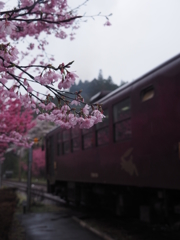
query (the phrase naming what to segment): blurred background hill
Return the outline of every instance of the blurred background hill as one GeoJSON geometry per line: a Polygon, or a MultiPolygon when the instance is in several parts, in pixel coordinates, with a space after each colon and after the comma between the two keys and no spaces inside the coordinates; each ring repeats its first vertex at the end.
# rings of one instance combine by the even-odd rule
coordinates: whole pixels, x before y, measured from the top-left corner
{"type": "Polygon", "coordinates": [[[81,94],[85,101],[85,102],[89,103],[90,98],[99,92],[105,90],[112,91],[125,84],[126,82],[122,80],[121,81],[119,86],[113,82],[113,80],[111,76],[110,76],[106,79],[104,79],[103,75],[102,70],[99,70],[99,73],[97,78],[95,78],[91,81],[89,81],[85,80],[84,83],[81,79],[79,82],[79,83],[72,85],[72,86],[69,91],[71,92],[75,92],[81,90],[82,90],[82,92],[81,94]]]}

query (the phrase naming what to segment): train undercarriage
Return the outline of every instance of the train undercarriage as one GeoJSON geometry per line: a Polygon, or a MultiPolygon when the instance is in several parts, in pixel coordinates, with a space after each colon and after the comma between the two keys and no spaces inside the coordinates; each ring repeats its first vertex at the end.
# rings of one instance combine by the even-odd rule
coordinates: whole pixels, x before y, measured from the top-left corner
{"type": "Polygon", "coordinates": [[[53,185],[47,182],[47,186],[48,192],[57,195],[61,198],[65,200],[68,204],[71,202],[77,206],[81,205],[85,205],[94,209],[99,209],[104,210],[122,217],[134,217],[139,219],[144,222],[169,223],[173,221],[177,221],[180,217],[180,194],[179,190],[171,190],[163,189],[147,188],[128,186],[123,186],[111,185],[88,183],[70,182],[56,181],[53,185]]]}

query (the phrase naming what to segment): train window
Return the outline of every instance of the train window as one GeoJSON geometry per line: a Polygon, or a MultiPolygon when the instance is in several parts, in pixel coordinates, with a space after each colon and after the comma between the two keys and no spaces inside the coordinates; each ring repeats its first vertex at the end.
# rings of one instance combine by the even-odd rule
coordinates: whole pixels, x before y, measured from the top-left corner
{"type": "Polygon", "coordinates": [[[65,141],[69,139],[70,137],[70,130],[64,130],[63,133],[63,141],[65,141]]]}
{"type": "Polygon", "coordinates": [[[61,133],[58,133],[57,136],[57,140],[58,142],[61,141],[61,133]]]}
{"type": "Polygon", "coordinates": [[[81,146],[80,139],[80,131],[78,127],[76,127],[72,129],[71,134],[72,138],[71,140],[71,144],[72,152],[74,152],[80,150],[81,146]]]}
{"type": "Polygon", "coordinates": [[[118,122],[119,121],[127,118],[130,117],[130,108],[131,110],[130,98],[128,98],[124,100],[115,105],[114,104],[113,110],[113,114],[114,122],[118,122]]]}
{"type": "Polygon", "coordinates": [[[130,98],[128,98],[124,100],[115,105],[114,105],[113,109],[114,127],[114,140],[117,141],[121,141],[126,140],[130,138],[132,134],[131,129],[131,124],[130,113],[131,107],[130,98]]]}
{"type": "Polygon", "coordinates": [[[48,138],[47,143],[47,170],[49,175],[54,174],[54,151],[55,153],[54,144],[54,137],[52,136],[48,138]]]}
{"type": "Polygon", "coordinates": [[[101,122],[97,124],[96,125],[96,129],[99,129],[103,127],[108,125],[109,121],[109,116],[108,109],[107,109],[103,111],[103,113],[105,116],[105,118],[103,118],[102,122],[101,122]]]}
{"type": "Polygon", "coordinates": [[[121,121],[115,124],[114,127],[115,135],[114,133],[115,139],[115,141],[121,141],[126,140],[130,138],[132,134],[131,129],[131,119],[128,119],[121,121]]]}
{"type": "Polygon", "coordinates": [[[141,98],[142,102],[144,102],[148,100],[153,98],[154,96],[154,87],[152,86],[150,86],[145,89],[141,91],[141,98]]]}
{"type": "Polygon", "coordinates": [[[109,120],[109,116],[108,109],[105,109],[103,112],[104,115],[106,116],[101,123],[96,124],[96,142],[97,146],[102,145],[103,145],[109,142],[109,126],[108,128],[109,120]]]}
{"type": "Polygon", "coordinates": [[[80,132],[79,134],[79,129],[80,128],[77,127],[73,128],[71,133],[72,137],[73,138],[79,136],[80,132]]]}
{"type": "Polygon", "coordinates": [[[78,137],[72,139],[72,151],[74,152],[80,150],[81,147],[79,135],[78,137]]]}
{"type": "Polygon", "coordinates": [[[93,128],[92,127],[88,129],[82,129],[82,133],[85,134],[92,132],[93,128]]]}
{"type": "Polygon", "coordinates": [[[62,134],[63,143],[62,144],[62,150],[63,154],[65,154],[70,153],[71,149],[70,148],[70,130],[64,130],[62,134]]]}
{"type": "Polygon", "coordinates": [[[85,149],[93,147],[94,137],[93,136],[93,132],[89,132],[91,133],[88,133],[84,135],[83,136],[83,149],[85,149]]]}
{"type": "Polygon", "coordinates": [[[105,127],[101,129],[100,129],[96,132],[97,140],[97,145],[100,146],[98,145],[103,145],[109,142],[109,127],[105,127]]]}
{"type": "Polygon", "coordinates": [[[68,141],[64,142],[63,143],[63,154],[65,154],[70,153],[70,142],[68,141]]]}
{"type": "Polygon", "coordinates": [[[61,133],[58,133],[57,136],[57,149],[56,147],[57,152],[57,156],[60,156],[60,149],[61,143],[60,145],[61,139],[61,133]]]}
{"type": "Polygon", "coordinates": [[[60,143],[57,143],[57,156],[60,156],[60,143]]]}

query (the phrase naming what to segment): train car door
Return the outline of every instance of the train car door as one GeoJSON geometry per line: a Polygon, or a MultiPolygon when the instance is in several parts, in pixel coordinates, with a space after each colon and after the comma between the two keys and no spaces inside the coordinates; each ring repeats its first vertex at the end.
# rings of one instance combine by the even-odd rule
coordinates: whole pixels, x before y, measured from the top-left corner
{"type": "Polygon", "coordinates": [[[132,98],[133,106],[132,110],[133,120],[132,125],[133,137],[133,141],[134,155],[138,173],[139,175],[138,179],[139,185],[149,185],[146,181],[151,173],[151,165],[152,151],[153,145],[151,137],[153,129],[153,122],[154,114],[156,114],[156,103],[157,99],[155,85],[155,79],[148,78],[143,81],[142,80],[138,82],[133,85],[133,91],[132,98]]]}

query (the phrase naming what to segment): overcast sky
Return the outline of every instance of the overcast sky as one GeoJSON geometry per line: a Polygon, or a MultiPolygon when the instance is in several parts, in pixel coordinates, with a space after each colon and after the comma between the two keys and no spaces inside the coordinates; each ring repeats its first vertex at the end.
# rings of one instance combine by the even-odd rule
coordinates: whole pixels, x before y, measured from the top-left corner
{"type": "MultiPolygon", "coordinates": [[[[82,23],[80,29],[77,30],[76,39],[73,41],[51,38],[48,51],[54,55],[58,63],[67,62],[75,60],[72,69],[76,71],[80,79],[85,80],[91,80],[98,76],[99,69],[102,69],[104,77],[112,76],[114,82],[119,84],[121,80],[132,81],[170,58],[180,53],[180,0],[103,0],[89,0],[88,4],[80,9],[80,13],[88,15],[97,14],[100,12],[103,14],[113,14],[110,20],[112,26],[108,27],[103,26],[107,19],[100,17],[96,17],[95,20],[87,18],[88,22],[82,23]]],[[[77,0],[69,0],[69,5],[73,7],[84,1],[77,0]]]]}
{"type": "MultiPolygon", "coordinates": [[[[67,63],[75,59],[71,71],[75,71],[81,80],[92,80],[97,77],[101,68],[105,79],[110,75],[115,83],[119,85],[121,80],[128,81],[132,81],[151,70],[160,64],[180,53],[180,0],[89,0],[86,5],[81,7],[79,11],[79,15],[95,15],[100,12],[105,15],[114,14],[109,18],[112,26],[108,27],[103,25],[107,20],[103,17],[95,17],[95,21],[91,18],[82,18],[88,22],[82,22],[79,29],[76,32],[76,38],[72,42],[68,39],[63,40],[50,36],[46,37],[49,42],[47,50],[48,53],[54,54],[55,58],[53,65],[58,65],[63,62],[67,63]]],[[[86,0],[66,0],[73,9],[86,0]]],[[[10,8],[18,2],[14,0],[4,0],[10,8]]],[[[23,48],[22,42],[20,47],[23,48]]],[[[32,54],[36,54],[33,50],[32,54]]]]}

